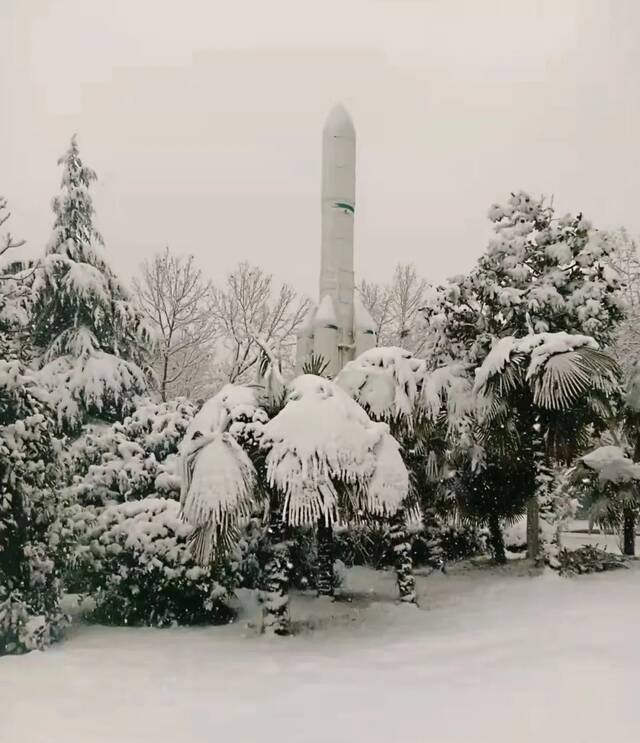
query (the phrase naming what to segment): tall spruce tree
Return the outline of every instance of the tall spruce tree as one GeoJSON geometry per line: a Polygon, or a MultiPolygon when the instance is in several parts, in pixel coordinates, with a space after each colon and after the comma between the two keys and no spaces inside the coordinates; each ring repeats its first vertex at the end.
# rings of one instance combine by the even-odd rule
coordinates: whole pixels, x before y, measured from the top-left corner
{"type": "Polygon", "coordinates": [[[133,396],[144,392],[147,383],[141,369],[150,341],[142,316],[126,290],[100,254],[103,241],[93,222],[94,210],[89,189],[97,174],[82,163],[75,135],[66,153],[58,161],[63,170],[61,186],[62,193],[53,200],[55,219],[53,233],[34,284],[33,341],[40,352],[43,379],[57,392],[58,415],[68,427],[78,427],[90,416],[111,420],[131,411],[133,396]]]}

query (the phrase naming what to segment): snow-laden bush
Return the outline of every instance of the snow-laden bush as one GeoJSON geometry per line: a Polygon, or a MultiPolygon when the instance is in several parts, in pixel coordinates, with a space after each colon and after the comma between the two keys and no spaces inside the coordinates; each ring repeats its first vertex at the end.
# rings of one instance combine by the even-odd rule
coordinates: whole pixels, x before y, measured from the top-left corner
{"type": "Polygon", "coordinates": [[[194,404],[181,399],[164,403],[141,402],[133,413],[122,422],[107,426],[90,426],[68,453],[67,466],[71,474],[70,494],[73,500],[82,505],[105,505],[114,501],[137,500],[150,495],[177,498],[180,490],[179,464],[177,454],[179,444],[196,412],[194,404]]]}
{"type": "Polygon", "coordinates": [[[161,498],[146,498],[139,501],[112,505],[93,513],[89,508],[76,511],[74,519],[78,531],[84,534],[75,559],[85,581],[85,588],[96,602],[91,617],[96,621],[112,624],[163,626],[174,624],[219,623],[228,621],[234,616],[227,603],[233,586],[238,582],[238,564],[231,557],[222,565],[201,566],[194,561],[188,544],[192,528],[179,518],[179,505],[177,501],[161,498]]]}
{"type": "Polygon", "coordinates": [[[2,361],[0,365],[0,654],[25,652],[37,648],[42,648],[60,636],[66,620],[60,606],[60,584],[55,556],[53,527],[59,513],[56,493],[57,447],[50,430],[50,410],[45,392],[39,387],[33,375],[19,361],[2,361]]]}
{"type": "Polygon", "coordinates": [[[605,571],[620,568],[628,567],[624,557],[610,552],[595,545],[585,545],[575,550],[562,549],[558,556],[560,574],[567,576],[605,571]]]}

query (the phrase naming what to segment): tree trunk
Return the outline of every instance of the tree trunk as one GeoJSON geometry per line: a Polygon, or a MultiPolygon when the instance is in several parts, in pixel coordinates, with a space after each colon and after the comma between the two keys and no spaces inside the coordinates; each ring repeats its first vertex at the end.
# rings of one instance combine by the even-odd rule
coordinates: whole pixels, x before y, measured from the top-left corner
{"type": "Polygon", "coordinates": [[[408,538],[404,511],[400,510],[391,518],[390,524],[391,540],[394,552],[396,573],[400,599],[403,603],[417,603],[411,553],[411,546],[408,538]]]}
{"type": "Polygon", "coordinates": [[[540,547],[539,528],[539,506],[536,492],[527,500],[527,557],[534,562],[539,560],[540,547]]]}
{"type": "Polygon", "coordinates": [[[623,554],[630,556],[635,556],[635,534],[636,516],[635,511],[631,508],[625,508],[624,511],[623,534],[623,554]]]}
{"type": "Polygon", "coordinates": [[[497,514],[491,514],[488,524],[490,535],[490,544],[496,564],[503,565],[507,563],[507,559],[506,555],[503,535],[499,518],[497,514]]]}
{"type": "Polygon", "coordinates": [[[289,546],[286,540],[279,510],[273,508],[270,513],[268,534],[270,542],[268,549],[268,558],[264,570],[259,598],[262,605],[263,623],[263,631],[268,634],[285,635],[290,634],[289,602],[289,581],[290,569],[289,546]]]}
{"type": "Polygon", "coordinates": [[[163,363],[163,367],[161,383],[161,398],[162,402],[166,402],[167,396],[167,388],[168,368],[169,358],[168,353],[165,353],[163,363]]]}
{"type": "Polygon", "coordinates": [[[334,557],[333,528],[322,517],[318,520],[317,531],[317,592],[318,596],[334,596],[334,576],[333,571],[334,557]]]}

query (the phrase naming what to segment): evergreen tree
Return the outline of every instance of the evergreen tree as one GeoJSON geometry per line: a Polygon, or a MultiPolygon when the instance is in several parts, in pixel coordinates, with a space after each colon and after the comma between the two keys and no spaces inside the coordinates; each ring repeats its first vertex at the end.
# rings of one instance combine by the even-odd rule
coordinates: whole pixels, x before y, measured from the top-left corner
{"type": "Polygon", "coordinates": [[[590,335],[603,347],[614,340],[617,323],[623,319],[625,305],[618,274],[610,265],[615,243],[605,235],[594,230],[581,214],[556,217],[553,206],[522,191],[511,195],[505,205],[494,204],[488,212],[496,232],[474,269],[467,275],[453,278],[449,283],[435,289],[425,309],[429,322],[428,345],[434,363],[444,360],[466,358],[475,363],[481,362],[497,339],[507,336],[522,336],[529,333],[564,332],[590,335]]]}
{"type": "Polygon", "coordinates": [[[122,285],[100,254],[102,239],[94,225],[94,210],[89,189],[97,175],[82,163],[75,137],[59,162],[63,169],[61,194],[52,201],[55,218],[53,233],[33,286],[34,296],[32,338],[39,351],[43,378],[57,393],[58,415],[68,427],[78,427],[90,416],[112,420],[130,411],[133,397],[145,391],[145,378],[139,364],[143,363],[150,340],[140,313],[122,285]]]}
{"type": "Polygon", "coordinates": [[[55,558],[56,540],[53,528],[58,514],[54,487],[56,482],[57,460],[55,443],[50,431],[50,412],[46,402],[46,393],[18,360],[11,361],[1,360],[0,365],[0,654],[22,652],[43,647],[59,637],[66,620],[60,607],[60,585],[55,558]]]}

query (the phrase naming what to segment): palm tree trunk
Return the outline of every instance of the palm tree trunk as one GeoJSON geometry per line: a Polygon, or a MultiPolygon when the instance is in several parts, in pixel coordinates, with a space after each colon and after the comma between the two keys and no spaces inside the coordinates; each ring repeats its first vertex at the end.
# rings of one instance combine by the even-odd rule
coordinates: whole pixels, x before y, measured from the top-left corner
{"type": "Polygon", "coordinates": [[[535,492],[527,501],[527,558],[536,562],[539,558],[540,549],[539,526],[539,505],[537,495],[535,492]]]}
{"type": "Polygon", "coordinates": [[[318,520],[317,529],[317,557],[318,561],[317,580],[317,592],[318,596],[334,596],[334,578],[333,571],[334,557],[333,528],[322,517],[318,520]]]}
{"type": "Polygon", "coordinates": [[[623,537],[623,554],[630,556],[635,556],[635,536],[636,516],[635,511],[631,508],[624,508],[623,537]]]}
{"type": "Polygon", "coordinates": [[[400,599],[404,603],[417,603],[411,553],[411,547],[406,528],[406,518],[403,510],[399,510],[390,520],[390,533],[395,559],[397,581],[400,599]]]}
{"type": "Polygon", "coordinates": [[[491,513],[488,524],[490,536],[490,544],[496,564],[503,565],[507,563],[504,540],[499,518],[496,513],[491,513]]]}
{"type": "Polygon", "coordinates": [[[290,634],[289,602],[289,580],[290,570],[289,547],[285,537],[280,511],[276,508],[272,508],[270,512],[268,534],[269,538],[268,557],[264,570],[259,598],[262,605],[263,625],[263,631],[268,634],[285,635],[290,634]]]}

